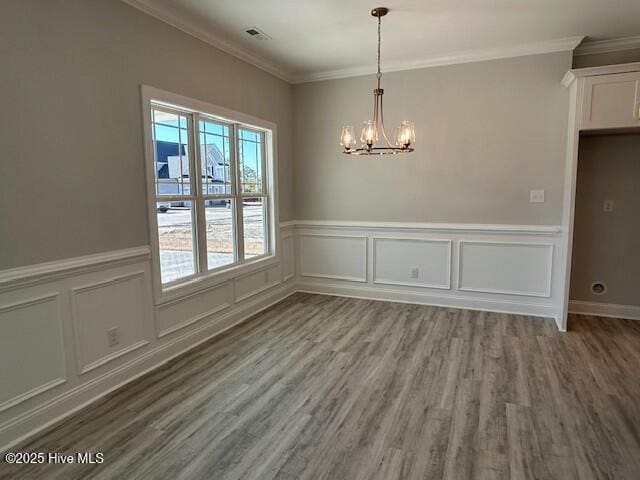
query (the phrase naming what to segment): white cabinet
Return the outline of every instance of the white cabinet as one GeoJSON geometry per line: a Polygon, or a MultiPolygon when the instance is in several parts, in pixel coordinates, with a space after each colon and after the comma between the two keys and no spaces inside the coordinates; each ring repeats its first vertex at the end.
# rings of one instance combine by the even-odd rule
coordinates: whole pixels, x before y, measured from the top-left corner
{"type": "Polygon", "coordinates": [[[565,178],[562,227],[564,233],[560,253],[560,283],[556,288],[561,292],[562,302],[558,324],[561,330],[566,330],[568,318],[569,284],[572,262],[572,248],[579,147],[581,131],[594,134],[620,131],[629,132],[640,132],[640,62],[603,66],[569,70],[561,82],[569,90],[569,112],[567,153],[565,167],[567,174],[565,178]]]}
{"type": "Polygon", "coordinates": [[[588,76],[584,78],[582,111],[580,125],[580,130],[610,129],[636,127],[640,127],[640,71],[633,72],[588,76]]]}

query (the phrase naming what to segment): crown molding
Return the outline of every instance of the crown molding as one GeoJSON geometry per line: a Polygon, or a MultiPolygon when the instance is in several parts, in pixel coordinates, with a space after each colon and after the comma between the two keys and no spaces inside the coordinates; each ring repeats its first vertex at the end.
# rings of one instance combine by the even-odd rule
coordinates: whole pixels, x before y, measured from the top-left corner
{"type": "Polygon", "coordinates": [[[149,15],[213,46],[218,49],[260,69],[286,82],[291,83],[292,79],[290,72],[281,65],[261,58],[243,48],[233,44],[197,26],[192,22],[183,18],[178,18],[175,14],[164,7],[154,4],[149,0],[121,0],[125,3],[149,15]]]}
{"type": "MultiPolygon", "coordinates": [[[[294,74],[284,66],[258,56],[196,25],[191,21],[184,18],[180,18],[173,12],[166,8],[155,4],[150,0],[121,0],[125,3],[151,16],[213,46],[286,82],[295,84],[367,75],[375,73],[376,65],[372,64],[350,67],[343,69],[331,70],[302,74],[294,74]]],[[[385,62],[384,68],[385,72],[409,70],[431,67],[475,62],[531,55],[573,50],[581,43],[585,36],[570,37],[518,45],[465,51],[439,56],[433,56],[420,59],[391,63],[385,62]]]]}
{"type": "Polygon", "coordinates": [[[572,84],[574,80],[584,77],[616,74],[634,72],[640,72],[640,62],[635,62],[633,63],[611,65],[606,65],[594,67],[589,67],[577,69],[572,69],[567,72],[561,82],[563,86],[568,87],[572,84]]]}
{"type": "Polygon", "coordinates": [[[640,36],[633,36],[629,37],[619,38],[614,39],[595,41],[586,41],[579,46],[575,51],[574,55],[579,56],[604,53],[608,53],[633,49],[640,49],[640,36]]]}
{"type": "MultiPolygon", "coordinates": [[[[517,45],[457,52],[441,56],[434,56],[416,60],[384,63],[384,72],[390,72],[476,62],[565,51],[572,51],[583,41],[584,35],[517,45]]],[[[304,83],[374,74],[377,68],[375,64],[350,67],[343,69],[333,70],[296,76],[292,77],[292,83],[304,83]]]]}

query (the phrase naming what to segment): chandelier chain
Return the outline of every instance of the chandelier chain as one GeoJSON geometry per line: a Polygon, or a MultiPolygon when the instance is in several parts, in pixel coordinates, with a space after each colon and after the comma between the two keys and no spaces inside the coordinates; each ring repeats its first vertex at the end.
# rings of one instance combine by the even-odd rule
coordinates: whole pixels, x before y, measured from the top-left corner
{"type": "Polygon", "coordinates": [[[378,27],[377,31],[378,33],[377,56],[377,72],[378,88],[380,88],[381,70],[381,65],[380,67],[381,61],[381,16],[378,16],[378,27]]]}

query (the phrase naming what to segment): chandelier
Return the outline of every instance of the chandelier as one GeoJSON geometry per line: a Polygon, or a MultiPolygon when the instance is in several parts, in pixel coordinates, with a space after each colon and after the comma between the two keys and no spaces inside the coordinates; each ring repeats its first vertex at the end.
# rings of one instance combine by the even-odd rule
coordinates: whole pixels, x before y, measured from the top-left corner
{"type": "Polygon", "coordinates": [[[381,87],[381,71],[380,62],[381,40],[381,18],[389,12],[389,8],[379,7],[371,10],[371,15],[378,19],[377,69],[377,87],[373,91],[374,98],[373,119],[364,122],[360,138],[361,146],[356,148],[357,143],[353,126],[343,126],[340,137],[340,145],[345,148],[342,153],[352,155],[377,155],[407,153],[414,150],[411,146],[415,141],[415,130],[413,122],[405,120],[397,127],[393,145],[389,139],[385,130],[383,114],[383,97],[384,91],[381,87]],[[380,132],[384,141],[383,146],[376,146],[380,132]]]}

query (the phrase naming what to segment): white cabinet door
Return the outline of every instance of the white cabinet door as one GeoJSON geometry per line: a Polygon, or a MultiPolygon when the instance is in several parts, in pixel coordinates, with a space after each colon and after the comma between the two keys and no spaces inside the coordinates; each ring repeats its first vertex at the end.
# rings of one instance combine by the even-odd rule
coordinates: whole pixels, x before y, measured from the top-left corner
{"type": "Polygon", "coordinates": [[[640,72],[593,76],[585,78],[581,127],[582,130],[617,128],[634,127],[640,126],[640,72]]]}

